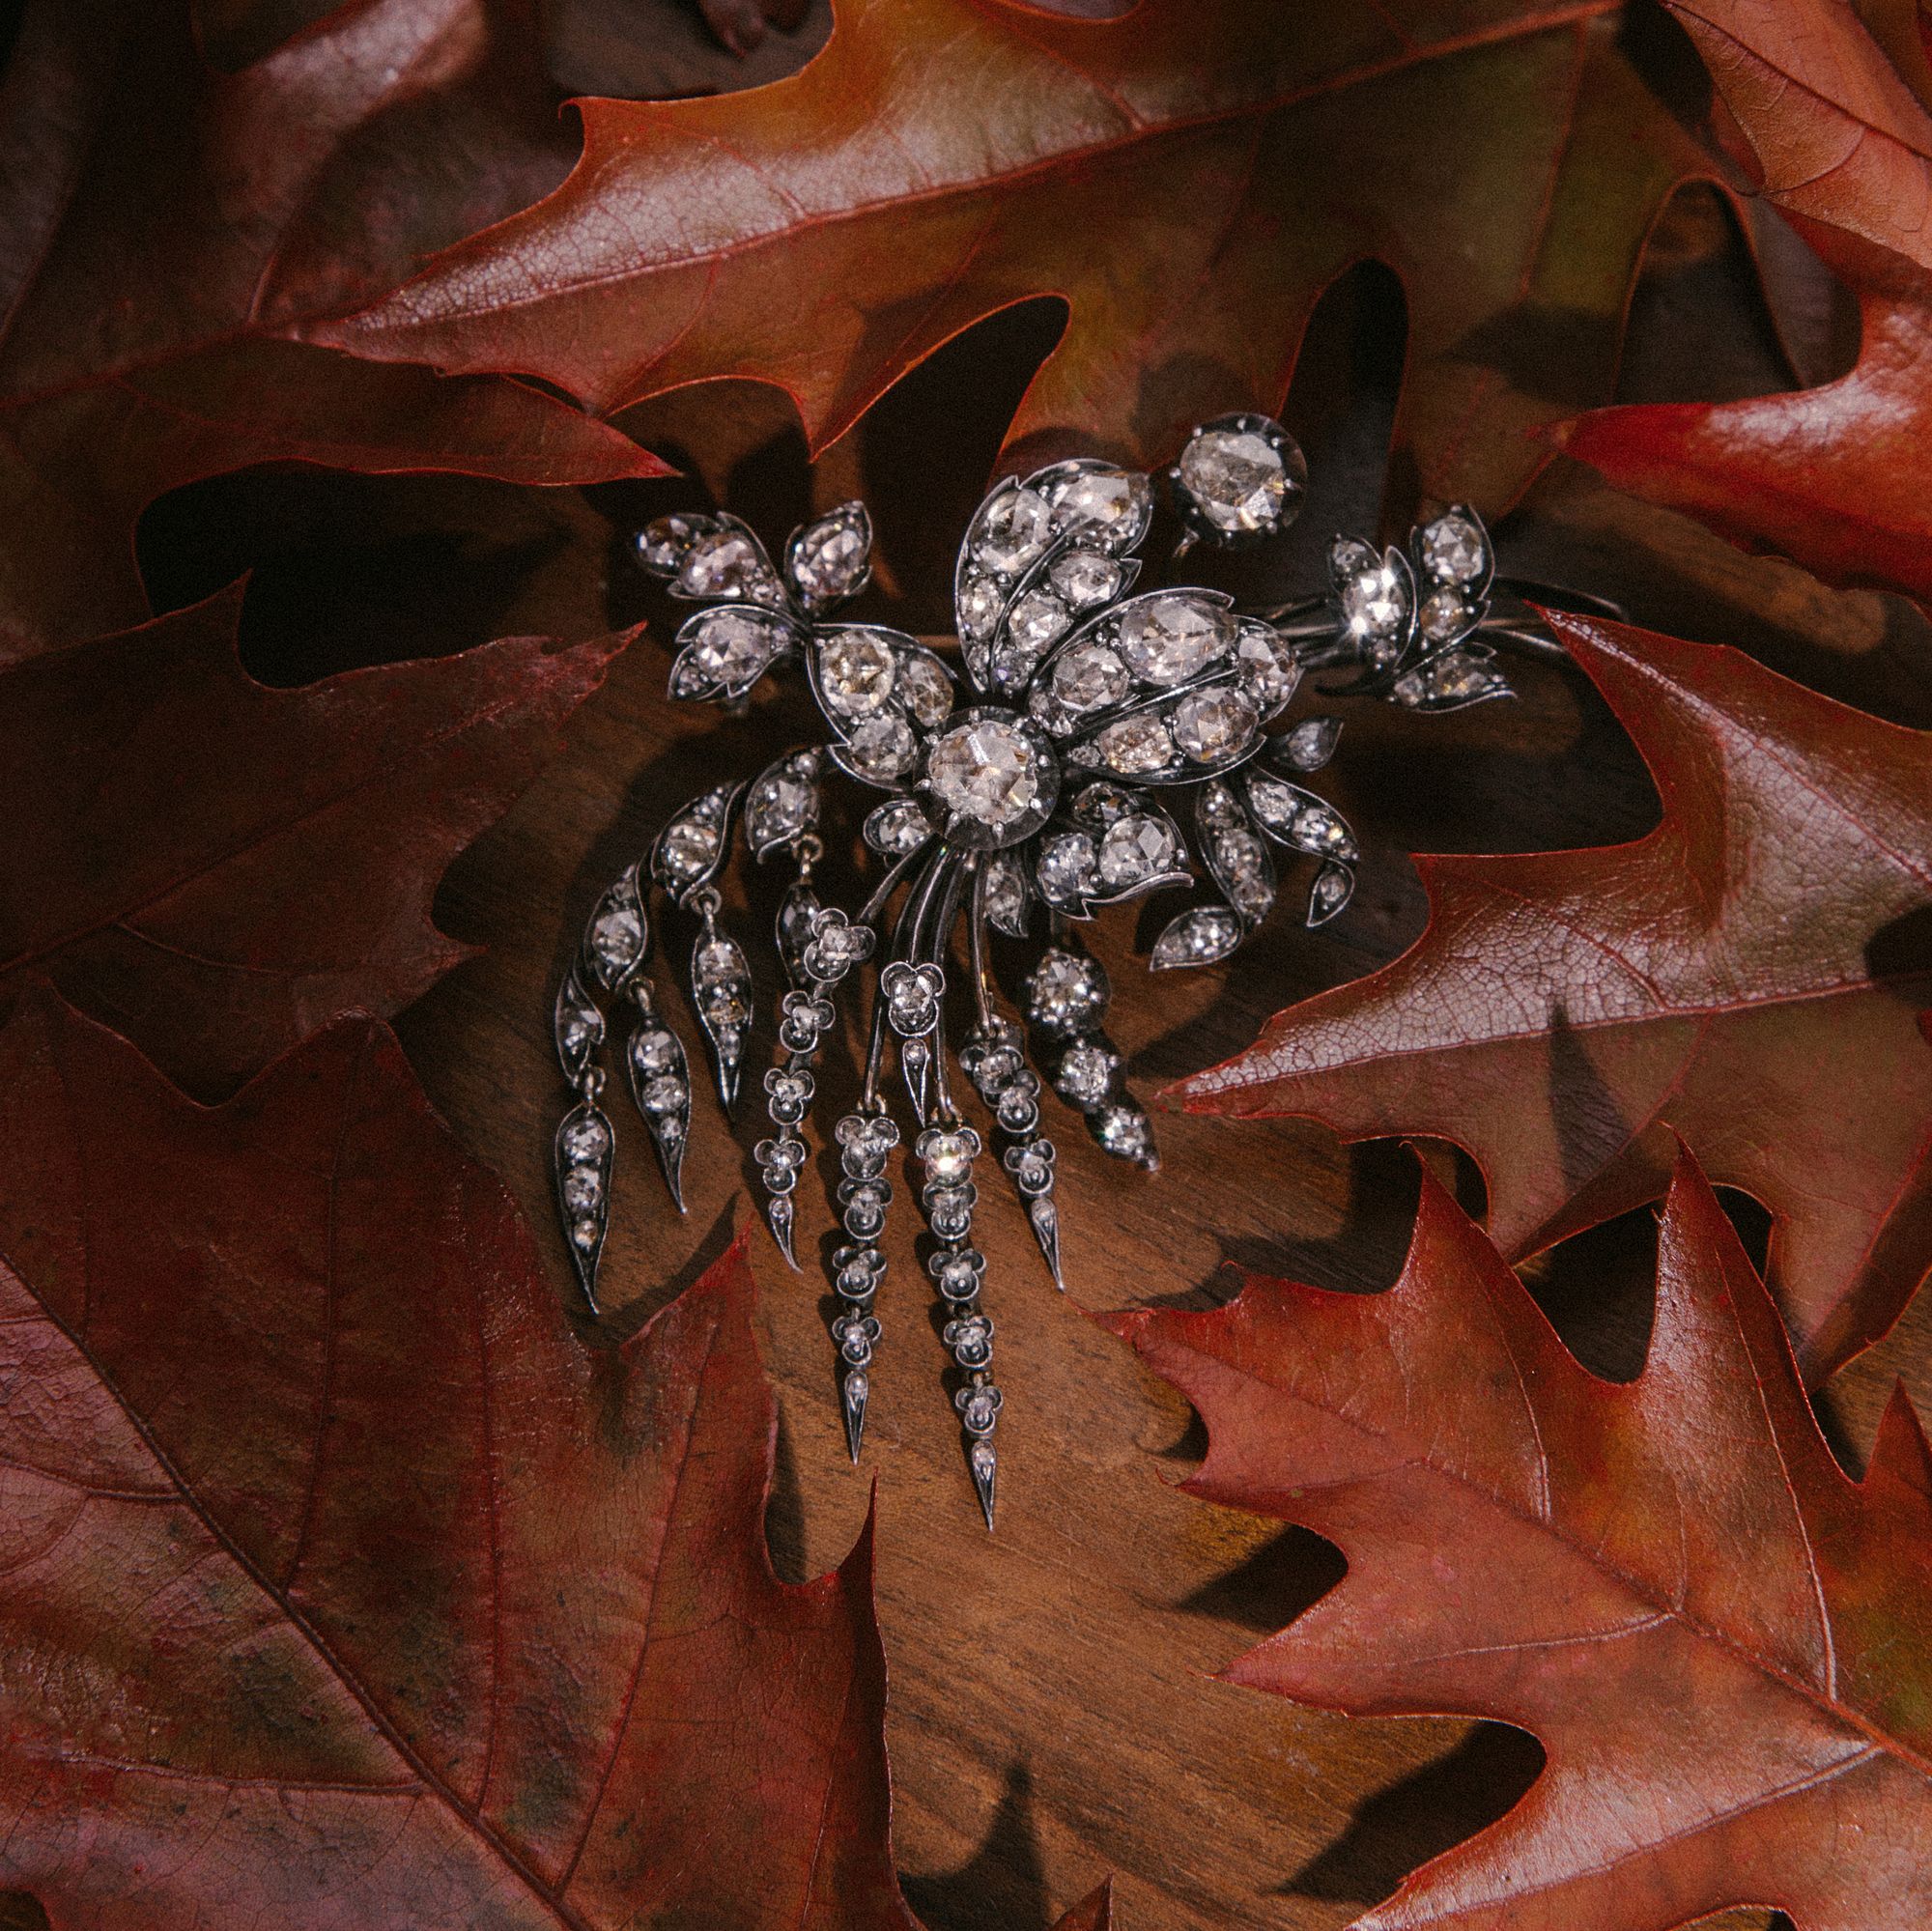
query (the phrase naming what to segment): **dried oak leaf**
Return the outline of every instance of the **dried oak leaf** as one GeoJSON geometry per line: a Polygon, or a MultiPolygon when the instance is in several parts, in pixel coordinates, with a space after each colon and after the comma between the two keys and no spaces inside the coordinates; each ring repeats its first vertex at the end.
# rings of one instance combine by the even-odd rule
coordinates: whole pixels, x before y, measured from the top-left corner
{"type": "Polygon", "coordinates": [[[1888,1329],[1925,1273],[1932,1246],[1932,735],[1892,726],[1805,691],[1736,652],[1555,614],[1549,619],[1637,745],[1662,799],[1662,822],[1634,843],[1577,851],[1417,860],[1433,912],[1422,938],[1388,967],[1276,1014],[1253,1048],[1174,1089],[1191,1111],[1315,1116],[1350,1139],[1412,1132],[1455,1141],[1479,1161],[1490,1188],[1491,1228],[1503,1251],[1518,1259],[1662,1193],[1680,1135],[1697,1147],[1715,1179],[1748,1191],[1775,1215],[1769,1273],[1809,1379],[1821,1380],[1888,1329]]]}
{"type": "Polygon", "coordinates": [[[1100,446],[1146,463],[1165,459],[1199,414],[1282,401],[1309,312],[1327,282],[1366,255],[1393,266],[1407,292],[1409,386],[1395,435],[1426,492],[1501,506],[1547,455],[1524,433],[1608,390],[1629,290],[1651,220],[1673,186],[1708,162],[1647,91],[1619,48],[1612,0],[1345,0],[1314,10],[1259,0],[1148,0],[1120,19],[1082,19],[984,0],[838,0],[830,43],[800,75],[746,95],[673,102],[583,101],[585,152],[567,183],[541,205],[453,248],[366,312],[300,331],[362,355],[540,375],[603,412],[707,377],[756,378],[790,392],[814,448],[840,435],[905,370],[978,319],[1040,294],[1064,298],[1068,321],[1012,422],[1009,446],[1100,446]]]}
{"type": "Polygon", "coordinates": [[[1858,295],[1861,320],[1861,355],[1849,375],[1820,387],[1735,403],[1653,405],[1593,412],[1555,432],[1558,440],[1622,489],[1694,515],[1741,544],[1778,549],[1830,582],[1875,584],[1932,599],[1932,236],[1923,216],[1932,191],[1932,116],[1926,108],[1932,82],[1911,18],[1898,9],[1865,8],[1903,66],[1899,68],[1844,0],[1792,0],[1774,8],[1738,0],[1669,0],[1710,65],[1741,156],[1764,194],[1858,295]]]}
{"type": "Polygon", "coordinates": [[[244,1921],[313,1931],[424,1924],[498,1931],[661,1924],[914,1931],[893,1870],[870,1524],[838,1571],[797,1587],[775,1578],[762,1537],[776,1418],[752,1332],[753,1283],[741,1244],[621,1349],[581,1346],[506,1192],[436,1121],[386,1028],[351,1020],[317,1038],[213,1111],[189,1103],[123,1041],[42,994],[0,1036],[0,1884],[38,1896],[56,1931],[194,1931],[244,1921]]]}
{"type": "Polygon", "coordinates": [[[299,689],[270,689],[247,676],[235,650],[241,588],[121,634],[43,654],[0,672],[0,815],[15,834],[0,841],[0,994],[32,974],[47,975],[71,1000],[124,1030],[181,1086],[215,1095],[345,1011],[394,1012],[471,952],[436,929],[431,901],[450,859],[505,810],[554,749],[557,728],[596,688],[628,633],[562,648],[536,637],[501,639],[451,657],[350,671],[299,689]]]}
{"type": "Polygon", "coordinates": [[[494,377],[440,383],[421,370],[384,368],[288,338],[301,321],[361,305],[413,270],[422,256],[528,203],[562,179],[572,148],[539,62],[532,0],[355,0],[233,74],[211,68],[195,44],[189,0],[31,0],[0,96],[0,502],[8,526],[33,535],[0,552],[0,660],[134,621],[147,613],[131,552],[134,518],[161,491],[246,464],[295,460],[364,471],[449,469],[528,483],[583,482],[662,472],[663,466],[623,436],[530,386],[494,377]]]}
{"type": "Polygon", "coordinates": [[[1932,1456],[1903,1392],[1893,1400],[1863,1483],[1842,1474],[1811,1417],[1779,1320],[1701,1173],[1684,1157],[1662,1224],[1656,1323],[1644,1373],[1629,1385],[1597,1380],[1569,1354],[1514,1274],[1438,1185],[1427,1178],[1406,1267],[1391,1292],[1356,1295],[1254,1278],[1233,1304],[1209,1313],[1143,1312],[1111,1318],[1150,1365],[1195,1403],[1211,1442],[1191,1492],[1304,1525],[1337,1543],[1350,1564],[1344,1581],[1295,1624],[1234,1662],[1228,1679],[1356,1715],[1455,1715],[1509,1721],[1543,1740],[1548,1763],[1530,1792],[1493,1827],[1419,1870],[1356,1930],[1667,1931],[1733,1904],[1782,1908],[1803,1931],[1918,1931],[1924,1921],[1927,1843],[1932,1841],[1932,1456]]]}

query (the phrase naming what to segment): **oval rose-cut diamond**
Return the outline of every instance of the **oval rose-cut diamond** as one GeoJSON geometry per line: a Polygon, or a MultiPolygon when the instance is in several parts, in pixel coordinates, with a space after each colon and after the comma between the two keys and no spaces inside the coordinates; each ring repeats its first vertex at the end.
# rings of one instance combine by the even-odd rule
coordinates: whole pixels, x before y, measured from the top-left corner
{"type": "Polygon", "coordinates": [[[1051,678],[1054,695],[1072,711],[1089,711],[1121,701],[1131,688],[1131,677],[1119,656],[1104,644],[1092,642],[1075,645],[1061,656],[1053,666],[1051,678]]]}
{"type": "Polygon", "coordinates": [[[862,776],[881,782],[901,777],[914,761],[916,747],[912,732],[901,719],[891,715],[871,718],[853,730],[843,746],[853,768],[862,776]]]}
{"type": "Polygon", "coordinates": [[[1336,546],[1331,560],[1339,581],[1339,602],[1344,621],[1352,635],[1359,639],[1382,639],[1394,636],[1407,620],[1409,602],[1408,588],[1399,569],[1387,559],[1378,557],[1366,545],[1351,542],[1336,546]]]}
{"type": "Polygon", "coordinates": [[[923,652],[906,654],[897,666],[897,689],[915,720],[929,729],[940,725],[952,711],[954,695],[952,680],[938,662],[923,652]]]}
{"type": "Polygon", "coordinates": [[[1143,474],[1115,469],[1091,469],[1071,470],[1048,487],[1055,524],[1061,530],[1081,529],[1090,531],[1109,547],[1126,547],[1137,541],[1151,516],[1151,495],[1148,480],[1143,474]]]}
{"type": "Polygon", "coordinates": [[[1008,720],[983,717],[945,733],[933,746],[927,764],[927,778],[933,793],[949,809],[997,832],[1014,825],[1036,809],[1041,799],[1043,755],[1024,730],[1008,720]]]}
{"type": "Polygon", "coordinates": [[[896,669],[896,655],[890,640],[874,632],[861,630],[836,635],[819,646],[819,680],[829,701],[844,715],[866,715],[879,710],[892,695],[896,669]]]}
{"type": "Polygon", "coordinates": [[[1153,683],[1169,685],[1184,681],[1223,655],[1233,639],[1236,625],[1225,608],[1183,593],[1154,595],[1126,607],[1121,618],[1119,636],[1121,652],[1136,674],[1153,683]]]}
{"type": "Polygon", "coordinates": [[[930,836],[931,827],[917,803],[907,797],[889,801],[872,811],[864,822],[863,835],[867,843],[883,854],[897,857],[918,849],[930,836]]]}
{"type": "Polygon", "coordinates": [[[996,623],[1005,602],[997,582],[986,577],[974,577],[962,582],[957,601],[957,618],[965,634],[975,639],[986,637],[996,623]]]}
{"type": "Polygon", "coordinates": [[[1189,757],[1201,763],[1210,763],[1244,749],[1258,723],[1254,701],[1236,686],[1213,686],[1188,694],[1176,705],[1172,726],[1175,740],[1189,757]]]}
{"type": "Polygon", "coordinates": [[[818,609],[852,595],[862,586],[869,561],[870,538],[869,524],[862,505],[845,504],[806,527],[793,541],[788,557],[793,582],[810,607],[818,609]]]}
{"type": "Polygon", "coordinates": [[[1289,702],[1297,688],[1301,672],[1292,645],[1270,626],[1253,619],[1240,623],[1235,651],[1242,682],[1264,711],[1271,714],[1289,702]]]}
{"type": "Polygon", "coordinates": [[[1210,427],[1189,440],[1178,464],[1179,479],[1201,512],[1216,528],[1233,533],[1269,532],[1281,525],[1292,488],[1282,452],[1257,431],[1210,427]]]}
{"type": "Polygon", "coordinates": [[[720,848],[720,834],[716,826],[696,819],[687,818],[671,824],[663,835],[661,852],[665,865],[674,875],[696,875],[708,866],[717,856],[720,848]]]}
{"type": "Polygon", "coordinates": [[[1030,667],[1066,628],[1071,616],[1065,605],[1049,591],[1037,588],[1026,593],[1015,605],[1009,622],[1009,636],[1030,667]]]}
{"type": "Polygon", "coordinates": [[[1452,511],[1435,520],[1420,531],[1418,547],[1422,563],[1431,577],[1440,582],[1459,583],[1470,582],[1482,575],[1486,560],[1486,547],[1482,533],[1468,518],[1452,511]]]}
{"type": "Polygon", "coordinates": [[[769,620],[741,610],[723,610],[705,613],[698,621],[690,644],[691,663],[707,677],[726,689],[743,688],[761,674],[783,642],[783,635],[769,620]]]}
{"type": "Polygon", "coordinates": [[[1433,641],[1441,642],[1453,639],[1466,626],[1469,614],[1459,593],[1452,589],[1443,589],[1435,592],[1423,602],[1419,613],[1419,624],[1425,636],[1433,641]]]}
{"type": "Polygon", "coordinates": [[[726,527],[699,537],[684,554],[677,576],[677,587],[692,597],[746,596],[763,585],[770,574],[754,542],[740,532],[726,527]]]}
{"type": "Polygon", "coordinates": [[[1156,716],[1142,715],[1122,719],[1099,732],[1094,741],[1094,750],[1109,768],[1123,775],[1149,774],[1166,769],[1175,762],[1174,747],[1165,723],[1156,716]]]}
{"type": "Polygon", "coordinates": [[[616,903],[596,918],[589,928],[589,946],[595,960],[607,978],[619,977],[632,967],[641,952],[644,937],[644,927],[640,909],[633,901],[616,903]]]}
{"type": "Polygon", "coordinates": [[[1120,592],[1124,576],[1122,566],[1106,555],[1088,551],[1071,551],[1054,560],[1048,574],[1054,587],[1075,608],[1084,609],[1105,603],[1120,592]]]}
{"type": "Polygon", "coordinates": [[[1178,853],[1177,839],[1171,828],[1159,819],[1144,816],[1124,816],[1116,820],[1108,829],[1100,844],[1098,863],[1100,879],[1111,890],[1123,890],[1174,869],[1178,853]]]}
{"type": "Polygon", "coordinates": [[[1031,489],[1019,488],[996,497],[983,506],[969,539],[969,554],[984,568],[1009,577],[1020,573],[1044,551],[1052,537],[1052,513],[1046,501],[1031,489]]]}
{"type": "Polygon", "coordinates": [[[1042,842],[1036,868],[1036,877],[1042,895],[1052,904],[1063,907],[1076,906],[1093,889],[1096,872],[1096,854],[1094,839],[1082,831],[1057,834],[1042,842]]]}

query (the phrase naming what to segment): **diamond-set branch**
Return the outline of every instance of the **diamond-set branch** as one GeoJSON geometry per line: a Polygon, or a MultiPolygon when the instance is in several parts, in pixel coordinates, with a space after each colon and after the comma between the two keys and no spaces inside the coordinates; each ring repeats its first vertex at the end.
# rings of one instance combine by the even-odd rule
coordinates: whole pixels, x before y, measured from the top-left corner
{"type": "MultiPolygon", "coordinates": [[[[1112,992],[1104,970],[1065,924],[1023,984],[1026,1011],[1034,1033],[1051,1065],[1054,1089],[1084,1115],[1094,1138],[1106,1152],[1156,1172],[1160,1164],[1148,1117],[1121,1084],[1122,1056],[1101,1026],[1112,992]]],[[[1038,1086],[1029,1071],[1021,1076],[1038,1086]]]]}
{"type": "MultiPolygon", "coordinates": [[[[647,973],[654,892],[691,932],[689,996],[723,1109],[733,1110],[758,1022],[755,963],[724,924],[721,886],[736,824],[753,861],[791,861],[775,923],[777,1051],[762,1081],[769,1129],[753,1146],[765,1221],[787,1264],[798,1267],[799,1187],[840,984],[865,967],[872,973],[860,1093],[838,1120],[833,1336],[846,1445],[858,1460],[871,1395],[895,1150],[915,1163],[967,1468],[990,1529],[998,1487],[993,1323],[984,1310],[975,1167],[993,1144],[1056,1285],[1064,1279],[1053,1143],[1041,1130],[1046,1086],[1077,1112],[1101,1150],[1152,1170],[1158,1163],[1149,1119],[1124,1087],[1122,1055],[1103,1028],[1109,981],[1074,926],[1147,895],[1206,889],[1167,918],[1149,958],[1158,971],[1212,964],[1263,926],[1282,892],[1306,882],[1306,924],[1321,925],[1349,905],[1360,851],[1350,827],[1308,782],[1335,753],[1342,719],[1296,705],[1318,671],[1345,673],[1322,692],[1440,712],[1509,695],[1496,644],[1549,649],[1523,613],[1492,610],[1499,580],[1488,532],[1467,506],[1450,506],[1391,548],[1337,537],[1320,594],[1255,613],[1219,589],[1142,580],[1158,511],[1156,478],[1088,456],[1000,481],[969,522],[954,572],[956,659],[900,631],[838,615],[870,582],[872,526],[862,504],[840,504],[792,533],[775,560],[753,529],[723,511],[663,517],[637,536],[637,561],[695,611],[677,631],[669,695],[744,711],[770,679],[800,678],[822,726],[820,739],[687,801],[596,904],[554,1005],[554,1045],[573,1096],[554,1142],[555,1187],[565,1239],[590,1308],[610,1219],[616,1135],[604,1100],[607,1014],[628,1014],[623,1069],[668,1191],[682,1209],[693,1069],[647,973]],[[824,780],[836,773],[869,793],[854,843],[878,875],[856,914],[819,900],[824,780]],[[997,1005],[988,956],[995,938],[1024,949],[1018,1003],[1034,1044],[997,1005]],[[975,1017],[954,1049],[947,1018],[964,984],[975,1017]],[[955,1067],[986,1112],[975,1125],[955,1098],[955,1067]]],[[[1286,528],[1306,494],[1306,466],[1291,436],[1268,417],[1241,413],[1201,424],[1160,479],[1187,548],[1254,546],[1286,528]]]]}

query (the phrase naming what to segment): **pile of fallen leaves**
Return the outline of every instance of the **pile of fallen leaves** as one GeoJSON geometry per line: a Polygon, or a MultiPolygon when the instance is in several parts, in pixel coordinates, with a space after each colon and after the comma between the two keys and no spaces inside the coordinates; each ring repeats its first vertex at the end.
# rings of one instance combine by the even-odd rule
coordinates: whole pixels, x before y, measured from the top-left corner
{"type": "MultiPolygon", "coordinates": [[[[28,0],[0,87],[0,1912],[63,1930],[556,1925],[912,1927],[893,1865],[870,1530],[832,1575],[782,1584],[764,1554],[774,1428],[737,1248],[621,1348],[586,1348],[508,1194],[436,1121],[386,1022],[466,954],[430,917],[441,871],[526,785],[630,636],[505,639],[270,689],[237,655],[245,587],[154,614],[136,531],[167,492],[258,465],[453,474],[554,490],[664,474],[623,413],[653,395],[728,376],[779,386],[818,448],[969,324],[1045,295],[1065,318],[1006,437],[1013,463],[1078,448],[1156,464],[1203,413],[1281,405],[1317,298],[1366,257],[1401,278],[1409,340],[1391,469],[1409,495],[1505,512],[1560,445],[1617,483],[1840,582],[1932,597],[1932,80],[1919,14],[1873,0],[1668,0],[1710,71],[1710,125],[1658,96],[1633,48],[1661,22],[1608,1],[1145,0],[1136,8],[1003,0],[838,0],[825,48],[796,75],[749,92],[559,104],[536,0],[28,0]],[[1693,179],[1760,197],[1858,298],[1859,360],[1831,385],[1734,404],[1605,409],[1643,244],[1671,192],[1693,179]]],[[[1805,1393],[1888,1331],[1932,1264],[1932,740],[1807,692],[1731,649],[1554,616],[1574,662],[1628,731],[1662,800],[1656,830],[1615,848],[1420,861],[1433,913],[1422,940],[1380,971],[1281,1012],[1252,1048],[1177,1089],[1191,1109],[1314,1116],[1344,1134],[1452,1141],[1482,1168],[1487,1233],[1428,1180],[1402,1281],[1370,1296],[1258,1280],[1219,1310],[1125,1314],[1113,1325],[1201,1409],[1212,1442],[1194,1492],[1316,1529],[1344,1551],[1347,1579],[1231,1671],[1236,1680],[1358,1715],[1463,1714],[1533,1731],[1548,1766],[1503,1821],[1417,1873],[1364,1926],[1664,1931],[1736,1903],[1780,1908],[1804,1931],[1918,1931],[1932,1912],[1932,1454],[1902,1395],[1856,1482],[1820,1434],[1805,1393]],[[1565,1351],[1510,1264],[1663,1198],[1656,1323],[1640,1377],[1607,1383],[1565,1351]],[[1773,1224],[1761,1283],[1709,1182],[1753,1196],[1773,1224]]],[[[718,32],[747,49],[802,10],[712,2],[718,32]]]]}

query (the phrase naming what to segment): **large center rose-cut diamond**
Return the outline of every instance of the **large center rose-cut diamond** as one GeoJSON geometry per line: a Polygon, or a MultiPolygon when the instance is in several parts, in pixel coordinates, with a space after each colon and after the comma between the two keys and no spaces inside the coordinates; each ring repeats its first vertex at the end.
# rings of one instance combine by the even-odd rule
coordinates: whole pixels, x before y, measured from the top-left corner
{"type": "Polygon", "coordinates": [[[933,743],[926,774],[932,793],[942,805],[998,835],[1039,815],[1040,807],[1052,803],[1050,754],[1014,720],[983,715],[947,730],[933,743]]]}

